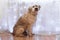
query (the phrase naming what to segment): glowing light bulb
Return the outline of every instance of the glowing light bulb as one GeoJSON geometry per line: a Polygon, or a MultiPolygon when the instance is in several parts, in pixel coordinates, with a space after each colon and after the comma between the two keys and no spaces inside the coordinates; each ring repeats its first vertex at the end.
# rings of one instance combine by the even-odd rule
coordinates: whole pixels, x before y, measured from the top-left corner
{"type": "Polygon", "coordinates": [[[1,30],[1,25],[0,28],[1,30]]]}
{"type": "Polygon", "coordinates": [[[17,11],[15,7],[13,10],[16,11],[17,11]]]}
{"type": "Polygon", "coordinates": [[[6,22],[4,26],[7,26],[7,24],[6,22]]]}
{"type": "Polygon", "coordinates": [[[50,24],[54,24],[55,21],[53,20],[51,20],[50,24]]]}
{"type": "Polygon", "coordinates": [[[16,17],[18,16],[14,16],[14,19],[18,18],[16,17]]]}

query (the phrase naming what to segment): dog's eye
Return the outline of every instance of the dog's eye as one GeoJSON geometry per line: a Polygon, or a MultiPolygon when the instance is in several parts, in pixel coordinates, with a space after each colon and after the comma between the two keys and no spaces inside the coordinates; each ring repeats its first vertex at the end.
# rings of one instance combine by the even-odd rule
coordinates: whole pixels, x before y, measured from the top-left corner
{"type": "Polygon", "coordinates": [[[33,7],[34,9],[34,6],[33,7]]]}

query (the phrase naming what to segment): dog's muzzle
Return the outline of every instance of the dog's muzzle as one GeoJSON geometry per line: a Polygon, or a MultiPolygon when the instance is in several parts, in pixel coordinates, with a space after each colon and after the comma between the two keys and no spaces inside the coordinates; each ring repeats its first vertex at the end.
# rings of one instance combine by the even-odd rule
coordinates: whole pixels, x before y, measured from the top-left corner
{"type": "Polygon", "coordinates": [[[38,8],[35,8],[35,11],[38,11],[38,8]]]}

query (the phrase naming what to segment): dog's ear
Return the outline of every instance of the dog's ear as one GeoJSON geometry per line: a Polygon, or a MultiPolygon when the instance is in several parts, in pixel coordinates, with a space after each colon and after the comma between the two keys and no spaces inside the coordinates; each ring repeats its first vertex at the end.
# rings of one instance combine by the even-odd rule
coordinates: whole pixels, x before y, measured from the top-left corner
{"type": "Polygon", "coordinates": [[[40,4],[39,6],[39,10],[41,8],[40,4]]]}
{"type": "Polygon", "coordinates": [[[30,8],[29,6],[28,11],[31,12],[32,10],[31,6],[30,8]]]}

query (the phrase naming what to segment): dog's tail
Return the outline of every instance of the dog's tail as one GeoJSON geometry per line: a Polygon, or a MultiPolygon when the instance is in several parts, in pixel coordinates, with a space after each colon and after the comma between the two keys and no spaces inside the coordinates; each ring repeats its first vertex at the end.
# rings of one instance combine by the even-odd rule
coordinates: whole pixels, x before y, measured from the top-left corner
{"type": "Polygon", "coordinates": [[[14,33],[12,33],[10,34],[14,36],[14,33]]]}

